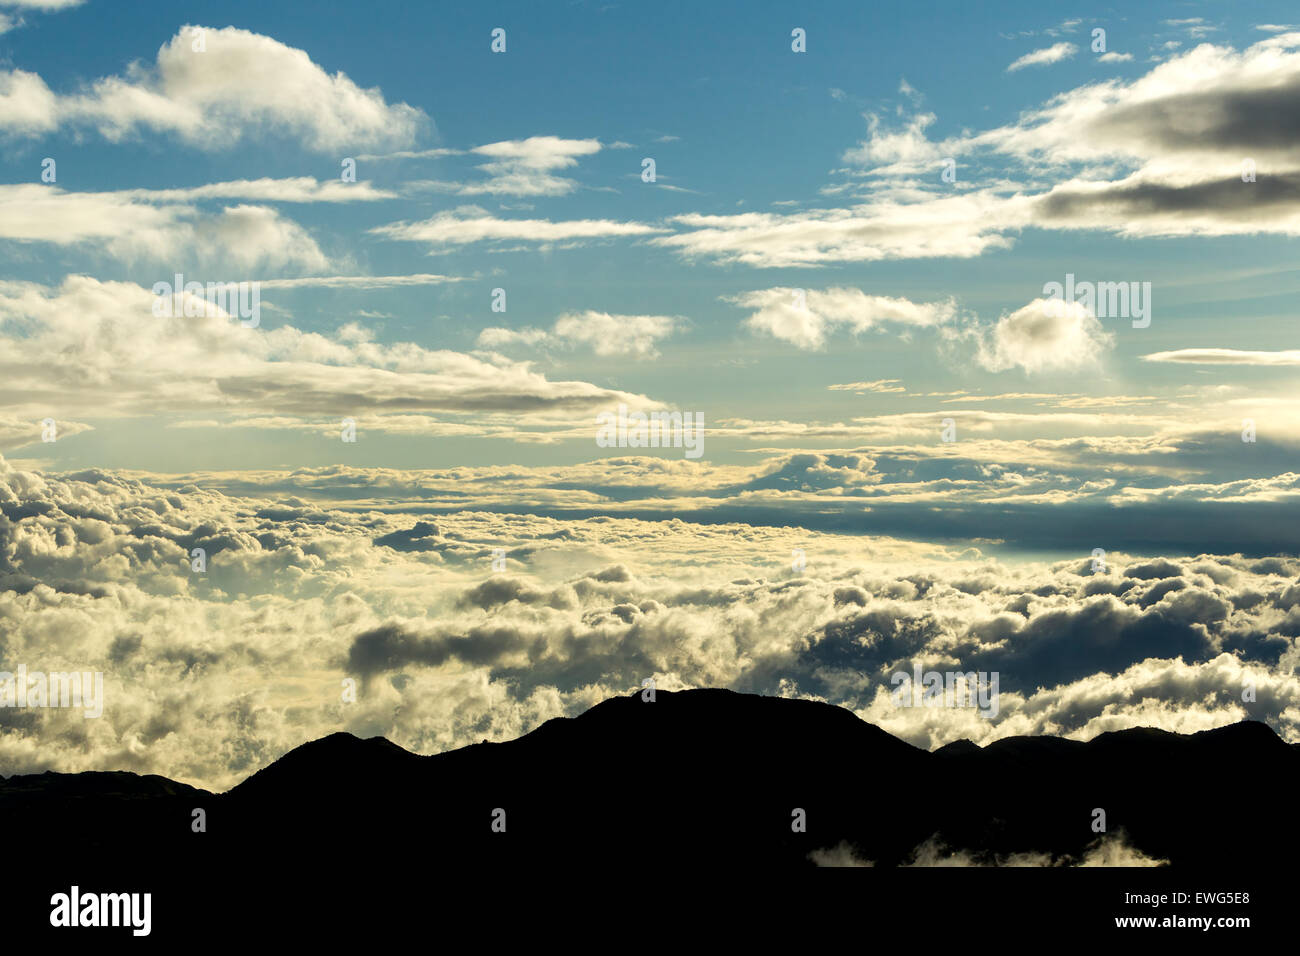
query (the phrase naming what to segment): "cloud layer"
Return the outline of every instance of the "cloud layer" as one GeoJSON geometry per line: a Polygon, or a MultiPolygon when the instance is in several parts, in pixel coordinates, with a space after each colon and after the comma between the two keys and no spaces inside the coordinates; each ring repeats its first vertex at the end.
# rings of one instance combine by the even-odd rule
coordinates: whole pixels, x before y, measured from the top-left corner
{"type": "Polygon", "coordinates": [[[92,720],[61,710],[1,710],[0,765],[5,772],[135,768],[221,789],[299,743],[338,729],[385,735],[420,753],[515,735],[654,677],[661,688],[713,686],[830,700],[922,747],[967,737],[981,744],[1008,734],[1064,734],[1080,738],[1139,724],[1187,732],[1251,717],[1265,720],[1291,740],[1300,739],[1300,593],[1296,559],[1205,555],[1149,559],[1111,552],[1105,572],[1093,572],[1090,559],[1010,564],[933,545],[738,524],[714,526],[624,518],[558,519],[457,509],[431,521],[368,507],[326,508],[293,494],[227,497],[202,479],[165,487],[98,470],[59,476],[0,466],[0,644],[5,662],[35,670],[99,670],[105,674],[105,716],[92,720]],[[1000,707],[993,720],[961,707],[896,707],[891,698],[891,673],[922,669],[999,671],[1000,707]],[[343,703],[341,682],[351,676],[361,689],[356,704],[343,703]],[[190,570],[195,547],[207,553],[205,573],[190,570]],[[806,553],[806,570],[792,571],[792,550],[806,553]],[[506,554],[506,571],[491,570],[497,547],[506,554]]]}

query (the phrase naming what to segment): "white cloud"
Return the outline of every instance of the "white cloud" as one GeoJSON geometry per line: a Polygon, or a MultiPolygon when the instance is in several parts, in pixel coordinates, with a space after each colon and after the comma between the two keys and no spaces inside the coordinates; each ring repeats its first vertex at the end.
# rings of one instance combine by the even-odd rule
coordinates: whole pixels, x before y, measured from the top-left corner
{"type": "Polygon", "coordinates": [[[407,341],[384,345],[345,329],[336,340],[284,324],[273,329],[245,328],[214,306],[200,316],[155,317],[153,292],[133,284],[72,275],[56,290],[32,283],[0,282],[0,404],[23,418],[174,416],[203,412],[220,416],[279,416],[296,424],[337,422],[339,418],[425,413],[505,414],[515,419],[598,409],[621,401],[653,405],[643,397],[578,381],[550,381],[524,363],[423,348],[407,341]]]}
{"type": "Polygon", "coordinates": [[[843,157],[844,161],[861,165],[909,163],[916,164],[932,163],[941,157],[938,146],[926,139],[925,130],[935,122],[937,117],[929,112],[912,116],[903,130],[899,131],[884,130],[879,115],[867,113],[869,139],[846,151],[843,157]]]}
{"type": "Polygon", "coordinates": [[[553,326],[553,334],[563,342],[588,345],[597,356],[631,356],[639,358],[651,358],[657,355],[656,344],[674,331],[677,323],[672,317],[649,315],[617,315],[590,310],[562,315],[553,326]]]}
{"type": "Polygon", "coordinates": [[[86,0],[0,0],[0,6],[40,11],[54,11],[72,8],[81,5],[86,0]]]}
{"type": "Polygon", "coordinates": [[[1212,32],[1218,31],[1219,27],[1207,24],[1204,18],[1196,17],[1197,18],[1173,19],[1166,19],[1161,21],[1164,25],[1184,29],[1193,40],[1201,38],[1212,32]]]}
{"type": "Polygon", "coordinates": [[[869,295],[859,289],[838,287],[820,290],[778,287],[727,297],[727,301],[755,311],[745,321],[746,327],[755,332],[765,333],[803,349],[819,349],[824,347],[828,335],[841,327],[859,335],[884,324],[916,328],[936,326],[952,320],[957,310],[952,300],[929,303],[915,303],[903,298],[869,295]]]}
{"type": "MultiPolygon", "coordinates": [[[[624,458],[561,470],[507,466],[418,471],[330,466],[279,472],[133,477],[96,469],[69,475],[32,472],[0,459],[0,604],[8,659],[44,669],[91,669],[105,672],[105,715],[91,724],[53,708],[0,734],[0,759],[10,771],[132,769],[224,789],[296,745],[342,728],[366,736],[381,734],[419,753],[512,737],[638,685],[648,671],[662,688],[712,686],[825,699],[927,749],[965,737],[981,745],[1012,735],[1048,733],[1084,740],[1124,727],[1152,726],[1186,733],[1252,716],[1267,721],[1289,740],[1300,739],[1300,693],[1293,637],[1300,601],[1294,558],[1196,557],[1146,560],[1111,551],[1109,574],[1090,574],[1086,551],[1071,561],[1003,563],[969,552],[872,535],[817,533],[806,528],[492,513],[479,508],[494,499],[532,510],[558,500],[590,510],[592,487],[639,489],[663,479],[693,494],[701,468],[723,483],[753,469],[624,458]],[[1001,671],[1000,711],[990,720],[967,708],[892,707],[888,675],[915,662],[928,667],[1001,671]],[[447,513],[386,514],[392,503],[418,501],[423,489],[446,489],[447,513]],[[344,675],[370,681],[356,705],[342,706],[337,690],[344,675]],[[508,550],[509,571],[484,577],[495,547],[508,550]],[[1248,714],[1239,697],[1245,679],[1257,685],[1260,704],[1248,714]],[[190,547],[207,550],[207,572],[201,577],[188,569],[190,547]],[[809,567],[799,576],[789,571],[791,548],[807,549],[809,567]]],[[[828,459],[767,474],[767,479],[838,482],[868,467],[863,460],[828,459]]]]}
{"type": "MultiPolygon", "coordinates": [[[[0,0],[0,8],[7,8],[19,11],[25,11],[39,13],[50,13],[80,5],[85,0],[0,0]]],[[[0,35],[23,26],[27,23],[21,15],[13,16],[6,13],[0,13],[0,35]]]]}
{"type": "Polygon", "coordinates": [[[359,161],[384,161],[427,158],[440,158],[451,156],[464,155],[464,150],[449,148],[438,147],[421,150],[400,150],[378,154],[364,153],[354,157],[359,161]]]}
{"type": "Polygon", "coordinates": [[[463,277],[452,277],[435,274],[417,274],[386,276],[317,276],[287,279],[259,280],[262,289],[325,288],[374,289],[445,284],[466,281],[463,277]]]}
{"type": "Polygon", "coordinates": [[[16,70],[0,74],[0,129],[26,136],[67,125],[94,127],[109,140],[119,140],[143,130],[173,134],[192,146],[210,150],[227,149],[249,136],[265,133],[285,137],[317,151],[335,151],[360,146],[407,145],[428,120],[422,112],[403,103],[388,104],[378,89],[363,89],[342,72],[329,74],[303,51],[243,29],[185,26],[160,49],[153,66],[132,65],[125,75],[96,79],[85,92],[54,96],[39,76],[16,70]],[[203,33],[204,51],[193,50],[200,29],[203,33]]]}
{"type": "Polygon", "coordinates": [[[480,348],[495,349],[517,345],[522,345],[531,347],[549,343],[551,339],[550,333],[546,330],[531,327],[515,330],[500,327],[489,327],[482,330],[477,337],[477,343],[480,348]]]}
{"type": "Polygon", "coordinates": [[[564,347],[587,346],[596,355],[605,357],[624,356],[646,359],[658,356],[657,343],[673,333],[680,321],[672,317],[648,315],[618,315],[589,310],[561,315],[549,331],[532,328],[513,330],[501,328],[486,328],[479,334],[479,347],[494,348],[515,344],[534,346],[544,345],[564,347]]]}
{"type": "Polygon", "coordinates": [[[1158,65],[1136,80],[1095,82],[1059,94],[1010,125],[931,142],[926,137],[930,114],[909,119],[899,132],[869,116],[869,137],[844,155],[850,162],[886,165],[845,172],[850,181],[826,188],[828,194],[864,189],[868,200],[843,208],[808,210],[789,214],[683,215],[672,218],[679,232],[649,240],[651,244],[674,249],[685,258],[775,268],[912,258],[971,257],[1011,246],[1016,235],[1026,228],[1061,230],[1096,229],[1134,237],[1300,234],[1300,136],[1274,118],[1300,94],[1300,32],[1268,37],[1241,52],[1205,43],[1158,65]],[[939,180],[936,158],[957,158],[961,169],[994,168],[984,180],[946,184],[939,180]],[[1243,179],[1243,157],[1253,158],[1260,172],[1259,183],[1243,179]]]}
{"type": "Polygon", "coordinates": [[[834,391],[851,391],[861,394],[873,392],[878,393],[906,393],[901,381],[894,379],[886,379],[866,382],[827,385],[827,389],[834,391]]]}
{"type": "Polygon", "coordinates": [[[21,70],[0,71],[0,130],[18,135],[36,135],[50,132],[56,128],[56,98],[38,75],[21,70]]]}
{"type": "Polygon", "coordinates": [[[1075,302],[1067,303],[1060,300],[1037,299],[1018,310],[1003,314],[980,344],[977,359],[987,369],[999,372],[1016,366],[1030,373],[1075,370],[1097,365],[1105,352],[1113,343],[1113,335],[1104,331],[1098,319],[1084,306],[1075,302]]]}
{"type": "MultiPolygon", "coordinates": [[[[35,445],[44,441],[44,420],[25,420],[0,416],[0,448],[10,450],[35,445]]],[[[54,439],[66,438],[93,429],[90,425],[81,422],[55,419],[54,439]]]]}
{"type": "Polygon", "coordinates": [[[1254,351],[1225,348],[1187,348],[1153,353],[1142,356],[1143,360],[1151,362],[1218,365],[1272,366],[1300,366],[1300,350],[1254,351]]]}
{"type": "Polygon", "coordinates": [[[263,263],[271,268],[297,267],[312,271],[328,268],[329,261],[309,234],[296,223],[281,217],[275,210],[262,206],[240,205],[223,209],[220,215],[206,222],[200,230],[195,230],[192,242],[196,244],[213,242],[235,266],[247,269],[263,263]]]}
{"type": "Polygon", "coordinates": [[[196,261],[215,267],[251,268],[257,266],[315,271],[327,267],[328,259],[305,229],[267,206],[235,205],[211,214],[181,203],[151,204],[134,198],[132,191],[99,193],[67,192],[56,186],[30,183],[0,186],[0,200],[6,212],[0,219],[0,239],[68,246],[88,246],[126,261],[149,260],[179,267],[181,262],[196,261]]]}
{"type": "MultiPolygon", "coordinates": [[[[522,197],[553,196],[567,195],[579,186],[575,180],[555,175],[556,171],[576,166],[579,157],[593,155],[603,148],[597,139],[574,140],[551,136],[536,136],[525,139],[496,142],[473,148],[468,152],[491,160],[476,167],[488,177],[480,182],[458,182],[434,180],[411,181],[407,189],[416,190],[429,189],[465,195],[488,195],[522,197]]],[[[416,153],[406,152],[368,158],[381,159],[460,155],[466,151],[439,149],[416,153]]]]}
{"type": "Polygon", "coordinates": [[[734,215],[685,214],[672,219],[692,231],[650,239],[650,244],[676,249],[688,259],[707,258],[723,263],[738,263],[761,268],[808,267],[842,262],[877,261],[901,258],[950,257],[969,258],[991,249],[1009,247],[1012,242],[999,231],[1024,218],[1024,214],[993,194],[963,194],[914,203],[880,200],[845,209],[813,210],[789,214],[749,213],[734,215]]]}
{"type": "Polygon", "coordinates": [[[459,185],[456,190],[464,195],[481,194],[520,196],[559,196],[570,192],[578,186],[573,180],[553,175],[553,171],[573,167],[577,162],[577,157],[595,154],[602,148],[596,139],[573,140],[550,136],[535,136],[524,140],[504,141],[473,148],[472,152],[492,160],[478,167],[489,176],[486,182],[459,185]]]}
{"type": "Polygon", "coordinates": [[[112,195],[124,198],[157,203],[178,202],[190,202],[213,199],[245,199],[270,202],[307,203],[337,203],[386,200],[400,198],[398,193],[373,187],[369,182],[344,183],[340,180],[319,181],[312,177],[294,177],[290,178],[229,181],[175,189],[132,189],[116,191],[112,195]]]}
{"type": "Polygon", "coordinates": [[[1075,44],[1068,42],[1060,42],[1046,48],[1040,49],[1024,55],[1014,61],[1006,68],[1008,72],[1013,72],[1029,66],[1047,65],[1056,63],[1074,56],[1078,49],[1075,44]]]}
{"type": "Polygon", "coordinates": [[[428,243],[435,252],[448,246],[505,240],[521,240],[531,242],[548,243],[653,234],[664,230],[640,223],[605,220],[585,220],[553,221],[541,219],[504,219],[493,216],[487,210],[474,206],[463,206],[454,210],[441,212],[426,220],[415,222],[399,222],[373,228],[369,232],[392,240],[428,243]]]}

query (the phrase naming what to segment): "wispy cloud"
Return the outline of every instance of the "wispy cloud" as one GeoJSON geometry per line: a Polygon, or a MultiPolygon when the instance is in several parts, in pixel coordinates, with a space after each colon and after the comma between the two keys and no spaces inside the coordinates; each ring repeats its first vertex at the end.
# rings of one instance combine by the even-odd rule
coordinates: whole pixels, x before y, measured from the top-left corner
{"type": "Polygon", "coordinates": [[[525,139],[498,142],[472,148],[469,152],[490,160],[476,167],[487,176],[482,182],[455,182],[423,181],[422,186],[463,195],[546,196],[561,196],[573,192],[579,184],[571,179],[555,175],[555,171],[574,167],[580,157],[593,155],[603,148],[597,139],[572,140],[553,136],[535,136],[525,139]]]}
{"type": "Polygon", "coordinates": [[[1300,350],[1254,351],[1225,348],[1185,348],[1142,355],[1143,361],[1167,363],[1219,365],[1271,366],[1300,366],[1300,350]]]}
{"type": "Polygon", "coordinates": [[[906,390],[900,381],[895,379],[884,379],[875,381],[827,385],[827,389],[833,391],[851,391],[859,394],[872,393],[905,393],[906,390]]]}
{"type": "Polygon", "coordinates": [[[478,336],[478,346],[493,349],[514,345],[566,347],[585,346],[598,356],[625,356],[644,359],[658,356],[657,344],[670,335],[682,322],[675,317],[646,315],[618,315],[590,310],[581,312],[565,314],[558,318],[550,331],[533,328],[514,330],[496,327],[485,328],[478,336]]]}
{"type": "Polygon", "coordinates": [[[1033,51],[1020,57],[1014,61],[1006,68],[1007,72],[1014,72],[1030,66],[1050,65],[1072,57],[1076,54],[1078,49],[1075,44],[1068,42],[1060,42],[1048,47],[1033,51]]]}
{"type": "Polygon", "coordinates": [[[478,206],[462,206],[454,210],[438,213],[429,219],[417,222],[400,222],[372,228],[368,232],[391,240],[422,242],[428,244],[433,252],[443,247],[504,240],[519,240],[541,243],[648,235],[665,231],[659,228],[641,223],[606,220],[585,220],[553,221],[541,219],[505,219],[497,217],[478,206]]]}

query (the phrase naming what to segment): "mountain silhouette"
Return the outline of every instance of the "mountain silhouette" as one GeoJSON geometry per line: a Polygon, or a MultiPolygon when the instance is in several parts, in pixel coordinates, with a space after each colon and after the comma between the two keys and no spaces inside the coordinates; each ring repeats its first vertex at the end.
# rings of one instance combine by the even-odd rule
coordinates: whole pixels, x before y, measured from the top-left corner
{"type": "Polygon", "coordinates": [[[793,870],[832,860],[894,866],[959,854],[967,862],[996,863],[1028,854],[1043,863],[1075,864],[1107,839],[1174,867],[1235,867],[1287,857],[1298,841],[1289,810],[1300,774],[1300,749],[1281,740],[1266,724],[1248,721],[1188,735],[1143,728],[1101,734],[1088,742],[1051,737],[1007,737],[983,747],[962,740],[927,753],[833,705],[711,689],[612,698],[573,718],[554,718],[520,738],[419,757],[386,740],[338,733],[304,744],[219,795],[152,775],[94,772],[17,775],[0,782],[7,848],[49,860],[78,854],[154,873],[182,867],[214,874],[247,873],[250,859],[272,876],[333,865],[349,857],[408,860],[457,871],[518,867],[555,872],[616,866],[659,866],[793,870]],[[193,832],[194,809],[205,811],[206,832],[193,832]],[[1098,809],[1105,813],[1105,833],[1094,829],[1098,809]]]}

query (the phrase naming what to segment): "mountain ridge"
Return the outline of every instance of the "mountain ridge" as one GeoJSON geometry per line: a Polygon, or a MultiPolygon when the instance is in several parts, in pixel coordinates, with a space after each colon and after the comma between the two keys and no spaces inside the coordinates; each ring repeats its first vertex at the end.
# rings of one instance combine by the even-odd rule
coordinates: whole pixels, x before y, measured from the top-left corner
{"type": "Polygon", "coordinates": [[[195,855],[217,868],[270,845],[287,857],[322,862],[341,844],[407,846],[452,865],[476,868],[545,859],[564,866],[595,865],[616,848],[671,842],[681,857],[673,865],[716,862],[758,868],[810,867],[816,854],[838,846],[879,865],[904,865],[932,842],[977,859],[995,860],[1022,854],[1073,860],[1118,832],[1143,859],[1212,865],[1264,846],[1297,843],[1282,812],[1241,786],[1242,775],[1261,775],[1284,792],[1300,783],[1300,751],[1259,721],[1245,721],[1184,735],[1146,727],[1110,731],[1086,741],[1044,736],[1004,737],[981,748],[967,740],[924,751],[832,704],[707,689],[608,698],[578,716],[554,718],[518,738],[421,756],[379,736],[362,738],[342,730],[294,748],[221,794],[160,777],[117,772],[18,775],[0,784],[0,811],[24,834],[55,833],[111,850],[132,846],[147,859],[195,855]],[[201,808],[206,831],[195,832],[190,821],[201,808]]]}

